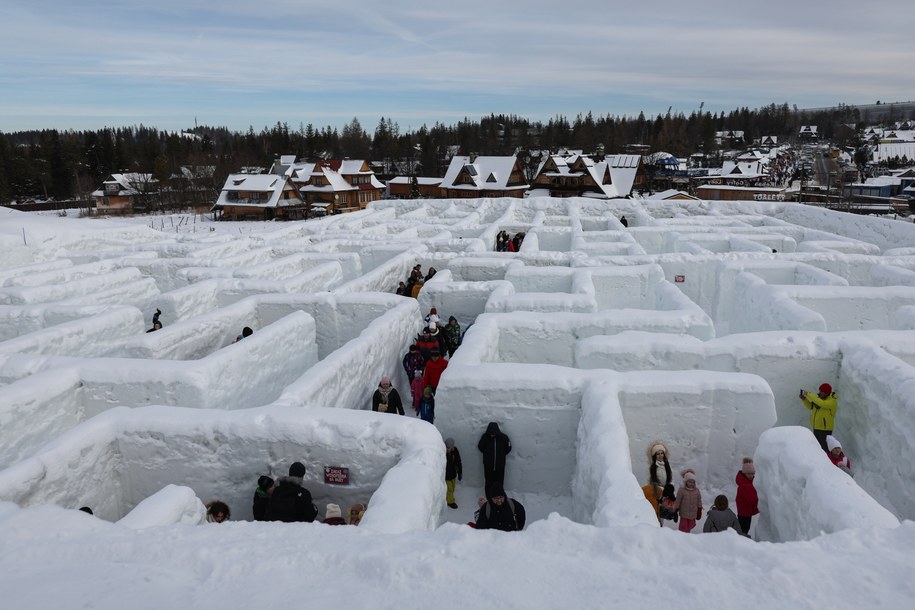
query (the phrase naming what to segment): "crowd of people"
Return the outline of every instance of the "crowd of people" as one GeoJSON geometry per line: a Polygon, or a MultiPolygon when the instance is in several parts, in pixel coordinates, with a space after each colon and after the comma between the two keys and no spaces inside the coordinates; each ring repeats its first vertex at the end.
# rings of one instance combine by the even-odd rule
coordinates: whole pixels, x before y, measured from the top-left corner
{"type": "MultiPolygon", "coordinates": [[[[266,475],[259,476],[252,503],[254,521],[319,522],[330,525],[358,525],[367,509],[364,503],[355,503],[349,508],[348,519],[344,517],[339,503],[327,503],[324,518],[320,519],[310,491],[304,487],[305,465],[298,461],[291,464],[287,475],[275,480],[266,475]]],[[[469,525],[478,529],[497,529],[505,531],[520,531],[525,525],[526,515],[524,506],[516,499],[508,497],[504,489],[505,459],[511,448],[511,441],[496,422],[490,422],[477,443],[482,457],[485,485],[485,496],[479,496],[479,507],[469,525]]],[[[461,456],[453,438],[446,438],[445,443],[445,462],[446,504],[453,509],[459,508],[455,496],[456,483],[463,479],[463,464],[461,456]]],[[[231,519],[231,509],[223,500],[212,500],[206,503],[206,520],[212,523],[223,523],[231,519]]],[[[86,507],[81,510],[92,512],[86,507]]]]}
{"type": "MultiPolygon", "coordinates": [[[[304,463],[296,461],[290,465],[287,476],[280,477],[277,481],[266,475],[259,476],[252,503],[252,513],[255,521],[310,522],[318,520],[322,523],[330,525],[359,525],[367,506],[362,503],[356,503],[349,507],[348,518],[344,518],[340,505],[335,503],[327,503],[324,518],[319,520],[319,512],[313,501],[310,491],[304,487],[304,478],[307,471],[304,463]]],[[[222,523],[231,519],[231,512],[228,504],[220,500],[212,500],[206,503],[206,518],[209,523],[222,523]]]]}
{"type": "MultiPolygon", "coordinates": [[[[454,354],[462,342],[462,328],[454,316],[449,317],[447,324],[441,327],[437,310],[434,306],[424,318],[425,325],[401,360],[403,368],[410,385],[410,403],[416,416],[434,424],[435,408],[435,395],[442,375],[447,368],[449,360],[454,354]]],[[[392,386],[391,377],[385,374],[381,379],[372,397],[372,411],[385,412],[402,415],[406,413],[400,392],[392,386]]]]}
{"type": "Polygon", "coordinates": [[[397,295],[418,298],[419,293],[425,283],[432,279],[437,272],[435,268],[430,266],[428,272],[423,276],[421,264],[416,264],[413,268],[406,282],[401,281],[395,291],[397,295]]]}
{"type": "Polygon", "coordinates": [[[525,232],[517,232],[514,236],[510,237],[506,231],[502,230],[497,234],[495,247],[494,250],[498,252],[519,252],[521,245],[526,234],[525,232]]]}
{"type": "MultiPolygon", "coordinates": [[[[681,482],[678,490],[674,494],[673,475],[669,460],[670,451],[663,441],[655,441],[648,446],[648,482],[643,488],[644,495],[654,508],[660,524],[666,519],[677,523],[679,531],[690,532],[702,517],[703,505],[694,470],[690,467],[680,471],[681,482]]],[[[702,532],[714,532],[732,529],[748,537],[753,517],[759,513],[757,492],[754,485],[756,470],[752,457],[744,457],[735,478],[737,487],[736,500],[736,514],[729,507],[728,497],[721,495],[717,496],[706,517],[702,532]]],[[[810,422],[815,438],[834,465],[851,475],[851,461],[844,453],[840,442],[832,435],[838,403],[837,396],[829,383],[822,383],[815,394],[802,389],[799,394],[802,403],[810,412],[810,422]]]]}

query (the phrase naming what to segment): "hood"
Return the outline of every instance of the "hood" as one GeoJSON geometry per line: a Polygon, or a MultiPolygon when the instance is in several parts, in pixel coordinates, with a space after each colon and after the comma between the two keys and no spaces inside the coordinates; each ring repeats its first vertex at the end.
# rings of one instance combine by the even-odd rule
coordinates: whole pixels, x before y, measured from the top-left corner
{"type": "Polygon", "coordinates": [[[495,436],[501,434],[501,430],[496,422],[490,422],[486,430],[486,434],[495,436]]]}
{"type": "Polygon", "coordinates": [[[487,492],[487,500],[493,500],[491,499],[498,496],[502,496],[508,498],[504,490],[501,486],[494,486],[487,492]]]}

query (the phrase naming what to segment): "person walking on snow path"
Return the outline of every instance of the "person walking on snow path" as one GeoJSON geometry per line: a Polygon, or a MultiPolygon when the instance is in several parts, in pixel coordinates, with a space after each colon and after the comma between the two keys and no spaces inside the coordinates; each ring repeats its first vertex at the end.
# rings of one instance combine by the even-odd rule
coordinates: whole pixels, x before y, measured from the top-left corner
{"type": "Polygon", "coordinates": [[[387,376],[382,376],[378,387],[373,394],[372,401],[372,411],[394,413],[404,416],[404,411],[401,398],[396,389],[391,384],[391,379],[387,376]]]}
{"type": "Polygon", "coordinates": [[[688,533],[694,528],[698,520],[700,520],[702,515],[702,503],[701,494],[696,484],[695,470],[689,468],[681,471],[681,475],[683,482],[677,493],[676,508],[679,514],[679,523],[678,527],[679,531],[688,533]]]}
{"type": "Polygon", "coordinates": [[[736,503],[738,520],[743,533],[748,536],[752,521],[752,517],[759,514],[758,503],[758,496],[754,484],[756,470],[752,458],[745,457],[741,468],[736,475],[735,480],[737,487],[736,503]]]}
{"type": "Polygon", "coordinates": [[[484,477],[484,485],[488,497],[489,489],[496,487],[502,487],[504,483],[505,466],[507,454],[511,452],[512,446],[509,437],[501,431],[496,422],[490,422],[486,430],[481,437],[478,443],[478,450],[483,453],[484,477]]]}
{"type": "Polygon", "coordinates": [[[716,497],[713,507],[708,512],[703,529],[703,533],[722,532],[729,528],[733,529],[742,535],[745,535],[741,528],[737,517],[729,507],[727,497],[722,494],[716,497]]]}
{"type": "Polygon", "coordinates": [[[433,395],[436,393],[441,377],[448,365],[448,361],[441,357],[441,352],[437,349],[433,349],[429,360],[426,364],[422,380],[424,388],[428,386],[432,388],[433,395]]]}
{"type": "Polygon", "coordinates": [[[462,480],[462,463],[460,453],[456,447],[453,438],[449,438],[445,440],[446,454],[446,469],[445,473],[446,487],[446,501],[448,506],[453,509],[458,509],[454,494],[456,485],[456,481],[462,480]]]}
{"type": "Polygon", "coordinates": [[[817,395],[801,388],[799,397],[804,405],[810,412],[810,423],[815,437],[824,451],[829,452],[826,442],[826,437],[832,434],[834,427],[834,422],[837,411],[837,397],[830,384],[824,383],[819,386],[817,395]]]}
{"type": "Polygon", "coordinates": [[[515,499],[508,498],[501,486],[494,486],[487,495],[488,501],[481,506],[475,525],[476,529],[496,529],[509,532],[522,530],[526,520],[526,513],[523,505],[515,499]]]}

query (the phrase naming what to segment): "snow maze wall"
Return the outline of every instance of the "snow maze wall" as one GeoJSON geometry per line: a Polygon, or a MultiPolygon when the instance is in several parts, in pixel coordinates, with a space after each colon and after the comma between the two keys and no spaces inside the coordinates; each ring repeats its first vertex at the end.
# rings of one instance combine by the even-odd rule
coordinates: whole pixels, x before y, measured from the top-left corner
{"type": "Polygon", "coordinates": [[[594,526],[658,524],[640,489],[647,479],[646,445],[658,438],[669,444],[674,469],[695,468],[706,507],[719,492],[734,500],[734,476],[744,455],[755,456],[762,509],[753,537],[774,541],[805,539],[851,527],[890,526],[915,516],[915,420],[910,402],[915,394],[915,226],[818,210],[792,204],[664,203],[537,198],[529,200],[378,202],[361,212],[300,223],[257,225],[249,234],[169,234],[134,225],[5,214],[0,283],[0,498],[26,507],[49,501],[71,509],[90,504],[99,516],[132,527],[202,520],[201,502],[218,497],[231,504],[234,519],[251,519],[250,500],[258,474],[281,475],[295,459],[307,464],[306,484],[318,504],[367,502],[364,526],[387,532],[430,529],[447,520],[468,521],[482,487],[482,467],[476,443],[488,422],[496,420],[512,440],[505,488],[528,506],[529,521],[555,513],[594,526]],[[370,411],[370,395],[385,373],[408,401],[409,391],[401,360],[431,306],[468,329],[438,388],[435,423],[370,411]],[[796,392],[827,382],[837,389],[840,404],[835,434],[854,463],[854,479],[835,469],[819,450],[796,392]],[[453,437],[465,460],[460,512],[444,508],[443,438],[453,437]],[[415,300],[391,294],[416,263],[439,270],[415,300]],[[494,253],[495,237],[502,230],[527,233],[519,253],[494,253]],[[324,466],[349,468],[349,485],[324,483],[324,466]],[[163,329],[147,334],[155,308],[162,310],[163,329]],[[255,334],[235,343],[243,326],[255,334]]]}

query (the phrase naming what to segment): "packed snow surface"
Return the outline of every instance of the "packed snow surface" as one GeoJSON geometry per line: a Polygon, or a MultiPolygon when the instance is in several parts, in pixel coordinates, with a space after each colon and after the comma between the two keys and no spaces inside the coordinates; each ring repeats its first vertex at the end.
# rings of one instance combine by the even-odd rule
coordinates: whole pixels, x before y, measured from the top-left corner
{"type": "Polygon", "coordinates": [[[364,211],[295,223],[239,223],[155,216],[111,220],[32,215],[0,209],[0,574],[4,608],[244,608],[296,603],[310,607],[457,608],[653,607],[844,608],[907,606],[915,593],[909,573],[915,527],[915,225],[783,203],[608,201],[545,198],[375,202],[364,211]],[[669,447],[675,485],[683,468],[694,469],[706,513],[719,493],[735,508],[735,476],[745,455],[754,457],[760,508],[749,533],[702,534],[703,518],[690,534],[658,521],[641,488],[648,480],[647,448],[659,439],[669,447]],[[327,504],[369,506],[359,527],[252,521],[252,499],[259,475],[282,476],[294,460],[306,464],[305,482],[323,518],[327,504]],[[443,323],[452,315],[466,332],[438,385],[434,426],[415,417],[402,359],[434,306],[443,323]],[[493,420],[512,438],[505,476],[506,492],[527,508],[524,532],[470,529],[484,486],[479,436],[493,420]],[[797,392],[830,383],[840,400],[834,433],[852,462],[852,477],[832,465],[816,442],[797,392]],[[406,404],[406,417],[371,411],[371,397],[382,376],[389,376],[406,404]],[[445,505],[445,438],[453,438],[464,462],[454,510],[445,505]],[[414,300],[393,294],[416,264],[437,270],[414,300]],[[223,524],[207,522],[205,504],[216,498],[231,506],[231,518],[223,524]],[[517,253],[496,252],[496,236],[501,231],[526,234],[517,253]],[[164,328],[147,334],[157,308],[164,328]]]}

